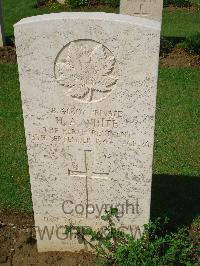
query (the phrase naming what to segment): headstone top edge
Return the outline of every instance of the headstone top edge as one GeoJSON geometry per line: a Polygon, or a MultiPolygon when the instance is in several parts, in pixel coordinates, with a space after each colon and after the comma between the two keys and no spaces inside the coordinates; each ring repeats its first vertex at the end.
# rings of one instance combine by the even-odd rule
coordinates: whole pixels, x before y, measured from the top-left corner
{"type": "Polygon", "coordinates": [[[96,19],[97,20],[112,21],[124,23],[128,23],[149,28],[152,28],[159,31],[161,27],[161,22],[154,20],[139,17],[126,15],[112,13],[98,12],[61,12],[59,13],[54,13],[35,16],[24,18],[15,24],[14,23],[14,28],[16,28],[23,25],[32,23],[36,23],[46,21],[50,21],[64,19],[73,19],[92,20],[96,19]]]}

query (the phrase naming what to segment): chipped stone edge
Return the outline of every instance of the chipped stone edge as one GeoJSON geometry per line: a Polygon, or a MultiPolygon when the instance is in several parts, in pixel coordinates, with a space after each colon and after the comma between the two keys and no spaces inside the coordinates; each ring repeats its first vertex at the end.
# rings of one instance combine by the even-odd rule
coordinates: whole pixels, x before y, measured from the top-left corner
{"type": "Polygon", "coordinates": [[[129,23],[138,26],[142,26],[147,28],[151,28],[155,30],[160,31],[161,29],[161,22],[154,20],[133,16],[119,14],[100,12],[62,12],[60,13],[54,13],[48,14],[29,17],[25,18],[14,24],[14,28],[20,27],[21,25],[34,23],[46,21],[50,21],[66,19],[71,19],[90,20],[94,20],[111,21],[123,23],[129,23]]]}

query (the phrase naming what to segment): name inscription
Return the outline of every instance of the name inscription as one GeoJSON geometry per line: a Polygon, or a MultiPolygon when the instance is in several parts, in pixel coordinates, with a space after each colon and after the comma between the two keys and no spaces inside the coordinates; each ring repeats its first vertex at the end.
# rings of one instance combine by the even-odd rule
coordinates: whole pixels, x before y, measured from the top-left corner
{"type": "MultiPolygon", "coordinates": [[[[71,106],[67,108],[62,107],[60,108],[53,107],[49,109],[47,115],[51,121],[48,126],[42,126],[36,134],[29,134],[29,138],[33,141],[43,141],[58,142],[62,141],[66,142],[70,144],[76,143],[77,144],[110,144],[121,143],[121,145],[127,145],[130,147],[134,147],[136,144],[133,133],[127,130],[123,130],[123,124],[126,119],[124,115],[122,110],[109,110],[95,109],[87,113],[86,109],[76,108],[75,106],[71,106]]],[[[149,143],[146,141],[139,144],[143,146],[149,146],[149,143]]]]}

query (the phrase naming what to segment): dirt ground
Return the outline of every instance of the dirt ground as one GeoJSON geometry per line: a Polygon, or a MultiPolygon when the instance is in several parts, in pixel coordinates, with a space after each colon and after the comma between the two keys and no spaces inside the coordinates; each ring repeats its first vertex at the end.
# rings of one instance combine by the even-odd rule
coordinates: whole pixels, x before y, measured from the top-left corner
{"type": "Polygon", "coordinates": [[[31,266],[35,265],[40,266],[48,266],[52,265],[59,266],[85,266],[94,265],[95,258],[90,255],[90,254],[82,252],[83,253],[58,252],[54,252],[38,253],[37,251],[35,234],[33,217],[31,216],[19,214],[10,214],[0,213],[0,266],[31,266]]]}
{"type": "Polygon", "coordinates": [[[183,10],[186,11],[190,11],[199,10],[199,6],[197,5],[193,5],[186,7],[178,7],[171,5],[168,6],[163,8],[166,10],[171,11],[180,11],[178,10],[183,11],[183,10]]]}
{"type": "Polygon", "coordinates": [[[0,47],[0,63],[7,63],[16,64],[17,62],[16,51],[14,47],[10,46],[6,46],[4,47],[0,47]]]}
{"type": "Polygon", "coordinates": [[[160,60],[159,65],[163,67],[200,67],[200,56],[198,55],[192,55],[186,52],[183,48],[177,47],[175,46],[171,52],[164,57],[160,57],[160,60]]]}
{"type": "MultiPolygon", "coordinates": [[[[200,56],[188,54],[183,48],[175,47],[174,47],[172,51],[168,54],[163,57],[160,57],[160,66],[169,67],[200,67],[200,56]]],[[[15,48],[11,46],[6,46],[4,47],[0,47],[0,63],[6,63],[15,64],[17,63],[16,52],[15,48]]]]}

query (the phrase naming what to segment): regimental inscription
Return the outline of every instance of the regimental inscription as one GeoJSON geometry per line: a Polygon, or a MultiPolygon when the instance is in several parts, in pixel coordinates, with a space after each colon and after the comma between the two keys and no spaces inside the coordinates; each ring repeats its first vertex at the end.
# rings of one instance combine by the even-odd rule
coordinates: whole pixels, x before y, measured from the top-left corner
{"type": "Polygon", "coordinates": [[[103,99],[109,95],[109,94],[114,88],[117,81],[117,77],[115,69],[116,61],[113,55],[110,50],[100,43],[92,40],[75,40],[66,45],[59,53],[56,59],[55,64],[55,76],[57,81],[60,85],[65,87],[68,95],[79,101],[89,103],[98,101],[103,99]]]}
{"type": "MultiPolygon", "coordinates": [[[[128,129],[121,125],[125,122],[126,117],[123,111],[118,109],[110,110],[106,111],[98,108],[91,110],[87,110],[83,108],[78,107],[78,108],[73,105],[68,106],[70,107],[50,107],[46,115],[51,121],[51,123],[42,127],[33,133],[29,133],[28,135],[31,141],[42,142],[63,142],[70,144],[81,144],[100,145],[104,144],[121,145],[121,146],[128,145],[130,151],[131,149],[135,150],[138,145],[144,147],[149,147],[150,145],[149,141],[141,139],[139,142],[135,140],[135,135],[131,129],[132,128],[128,129]]],[[[133,117],[133,120],[136,130],[142,121],[149,121],[153,120],[153,116],[149,115],[145,115],[139,118],[136,116],[133,117]]]]}
{"type": "MultiPolygon", "coordinates": [[[[94,172],[92,168],[93,168],[93,163],[91,155],[92,155],[92,151],[90,150],[86,150],[84,151],[85,161],[85,171],[76,170],[72,170],[68,169],[68,175],[74,177],[78,177],[85,178],[86,180],[86,185],[85,183],[86,189],[86,207],[87,207],[89,202],[88,201],[88,179],[95,179],[108,180],[109,178],[109,173],[106,173],[94,172]]],[[[87,215],[87,212],[86,213],[87,215]]]]}

